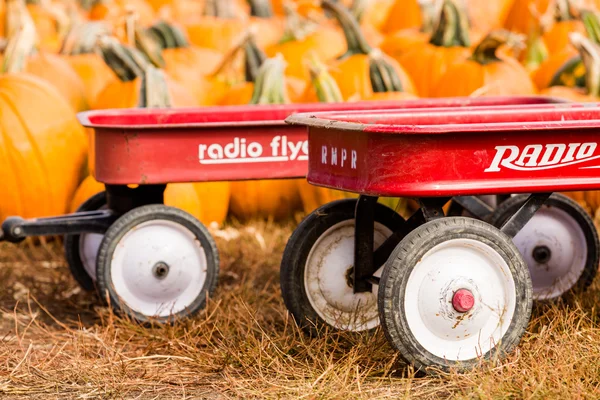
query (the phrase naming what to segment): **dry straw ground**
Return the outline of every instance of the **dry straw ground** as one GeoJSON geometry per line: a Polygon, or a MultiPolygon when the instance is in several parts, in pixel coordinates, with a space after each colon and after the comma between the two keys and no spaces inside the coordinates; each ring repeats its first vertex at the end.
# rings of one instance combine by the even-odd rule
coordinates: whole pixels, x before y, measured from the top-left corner
{"type": "Polygon", "coordinates": [[[234,399],[267,398],[343,399],[408,398],[440,399],[553,398],[600,398],[600,330],[598,311],[600,293],[597,281],[587,294],[556,304],[538,306],[518,351],[500,365],[483,365],[471,374],[417,377],[390,349],[381,332],[371,335],[327,335],[321,339],[309,339],[299,332],[287,315],[279,290],[279,260],[293,225],[256,224],[231,226],[222,231],[215,231],[222,259],[222,269],[217,293],[204,313],[193,320],[179,323],[172,327],[143,328],[114,315],[89,294],[80,292],[70,275],[57,242],[33,247],[30,242],[19,245],[0,245],[0,325],[2,341],[0,349],[0,398],[56,399],[119,398],[162,399],[179,398],[234,399]]]}

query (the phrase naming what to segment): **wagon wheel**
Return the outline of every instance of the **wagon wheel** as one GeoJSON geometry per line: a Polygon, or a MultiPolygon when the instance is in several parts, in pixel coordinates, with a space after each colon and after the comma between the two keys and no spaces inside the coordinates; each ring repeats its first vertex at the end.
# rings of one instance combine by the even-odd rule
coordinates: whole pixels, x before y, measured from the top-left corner
{"type": "Polygon", "coordinates": [[[162,205],[146,205],[134,209],[121,216],[107,231],[101,244],[97,262],[97,283],[103,298],[108,294],[111,304],[116,311],[121,311],[141,322],[155,321],[161,323],[170,322],[193,315],[205,307],[207,299],[215,290],[219,271],[219,257],[215,242],[204,225],[191,215],[179,209],[162,205]]]}
{"type": "MultiPolygon", "coordinates": [[[[532,280],[535,300],[545,300],[556,299],[568,292],[574,292],[586,289],[592,282],[597,273],[599,261],[599,241],[597,232],[592,220],[585,210],[576,202],[561,194],[555,193],[544,204],[513,240],[528,265],[532,280]]],[[[527,199],[528,195],[517,195],[503,202],[492,215],[490,221],[494,226],[499,227],[513,215],[527,199]]]]}
{"type": "MultiPolygon", "coordinates": [[[[355,217],[356,199],[344,199],[327,204],[311,213],[301,222],[288,241],[281,263],[281,289],[285,305],[299,324],[308,334],[317,334],[320,328],[327,326],[336,330],[353,331],[357,332],[371,329],[380,325],[376,302],[377,285],[373,285],[372,291],[354,294],[351,279],[354,259],[355,217]]],[[[375,250],[403,224],[403,218],[393,210],[377,202],[375,206],[374,243],[375,250]]],[[[380,269],[373,275],[380,276],[380,269]]]]}
{"type": "Polygon", "coordinates": [[[508,353],[517,346],[530,318],[532,305],[532,290],[530,277],[525,263],[509,237],[484,221],[463,217],[448,217],[431,221],[415,229],[402,240],[386,263],[380,281],[378,303],[382,327],[391,344],[406,360],[417,368],[424,370],[430,367],[446,370],[451,366],[463,370],[473,367],[480,359],[508,353]]]}
{"type": "MultiPolygon", "coordinates": [[[[65,235],[64,240],[64,247],[66,260],[72,275],[82,288],[87,291],[91,291],[95,288],[96,272],[96,260],[101,241],[104,235],[93,233],[84,233],[82,234],[65,235]]],[[[106,192],[102,191],[92,196],[79,206],[76,212],[86,212],[107,209],[107,203],[106,192]]]]}

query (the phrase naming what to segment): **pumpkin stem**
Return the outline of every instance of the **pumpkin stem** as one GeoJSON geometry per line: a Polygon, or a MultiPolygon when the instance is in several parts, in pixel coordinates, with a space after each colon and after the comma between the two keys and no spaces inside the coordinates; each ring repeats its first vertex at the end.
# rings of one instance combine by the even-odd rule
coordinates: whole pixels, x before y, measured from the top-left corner
{"type": "Polygon", "coordinates": [[[256,80],[250,104],[256,105],[261,104],[289,104],[290,102],[286,92],[285,79],[284,71],[286,67],[286,63],[282,55],[279,52],[275,57],[267,59],[260,68],[256,80]]]}
{"type": "Polygon", "coordinates": [[[549,57],[548,51],[539,29],[534,29],[532,33],[528,36],[527,41],[526,53],[525,56],[524,65],[530,72],[536,69],[549,57]]]}
{"type": "Polygon", "coordinates": [[[121,81],[126,82],[131,81],[139,77],[143,76],[144,72],[147,68],[149,63],[145,57],[135,48],[121,44],[116,38],[108,36],[101,36],[98,40],[98,44],[100,52],[105,62],[113,71],[121,81]]]}
{"type": "Polygon", "coordinates": [[[596,97],[600,96],[600,45],[599,45],[588,38],[577,32],[569,33],[569,38],[571,43],[579,52],[586,70],[585,77],[585,83],[588,94],[596,97]]]}
{"type": "Polygon", "coordinates": [[[439,47],[452,47],[456,46],[465,47],[470,47],[471,44],[469,34],[469,24],[467,14],[465,10],[457,4],[456,0],[444,0],[441,9],[436,27],[431,37],[430,43],[439,47]]]}
{"type": "Polygon", "coordinates": [[[16,73],[24,70],[28,58],[32,52],[35,46],[36,31],[33,23],[24,23],[15,34],[14,32],[8,41],[3,60],[2,67],[2,73],[16,73]]]}
{"type": "Polygon", "coordinates": [[[285,24],[284,33],[279,43],[280,44],[290,41],[295,41],[304,39],[309,34],[316,30],[317,24],[310,20],[301,16],[297,11],[297,4],[289,0],[284,0],[283,5],[285,16],[285,24]]]}
{"type": "Polygon", "coordinates": [[[99,21],[80,23],[73,25],[63,41],[59,53],[61,54],[72,55],[93,53],[96,51],[99,37],[103,35],[110,35],[110,30],[104,22],[99,21]]]}
{"type": "Polygon", "coordinates": [[[165,74],[162,70],[150,65],[149,64],[143,73],[140,91],[140,98],[137,107],[148,108],[167,108],[172,107],[172,99],[169,92],[165,74]]]}
{"type": "Polygon", "coordinates": [[[485,65],[494,62],[501,61],[501,60],[496,53],[499,47],[503,45],[514,46],[523,46],[525,36],[504,30],[496,30],[489,33],[476,47],[470,59],[480,64],[485,65]]]}
{"type": "Polygon", "coordinates": [[[255,38],[255,33],[251,30],[249,40],[244,44],[245,58],[245,78],[246,82],[255,82],[257,78],[259,71],[260,67],[263,65],[267,58],[266,54],[260,49],[256,43],[255,38]]]}
{"type": "Polygon", "coordinates": [[[358,22],[360,23],[369,4],[368,0],[353,0],[353,1],[350,7],[350,11],[357,21],[358,22]]]}
{"type": "Polygon", "coordinates": [[[580,15],[581,20],[583,23],[587,34],[590,39],[595,43],[600,43],[600,21],[597,13],[592,10],[581,10],[580,15]]]}
{"type": "Polygon", "coordinates": [[[141,29],[139,25],[139,15],[133,7],[128,6],[126,11],[125,24],[126,37],[128,46],[135,47],[155,66],[159,68],[164,67],[165,62],[162,56],[162,48],[152,38],[146,31],[141,29]]]}
{"type": "Polygon", "coordinates": [[[20,1],[9,1],[7,4],[7,14],[12,14],[10,17],[15,24],[11,29],[11,33],[7,42],[2,65],[2,72],[6,73],[10,73],[23,71],[26,66],[28,57],[36,50],[37,34],[36,28],[32,18],[24,4],[20,1]]]}
{"type": "Polygon", "coordinates": [[[204,16],[216,17],[223,19],[233,19],[236,17],[234,4],[232,0],[206,0],[206,4],[204,10],[204,16]]]}
{"type": "Polygon", "coordinates": [[[371,85],[374,92],[402,92],[404,91],[402,82],[392,64],[388,61],[389,57],[383,53],[380,49],[374,49],[369,55],[370,65],[369,63],[371,85]]]}
{"type": "Polygon", "coordinates": [[[321,7],[326,11],[330,11],[339,23],[344,33],[348,50],[338,59],[343,59],[355,54],[361,54],[368,55],[373,50],[364,36],[358,22],[349,10],[342,5],[331,0],[322,0],[321,7]]]}
{"type": "Polygon", "coordinates": [[[271,0],[248,0],[250,7],[250,15],[255,17],[264,18],[271,18],[274,16],[272,8],[271,0]]]}
{"type": "Polygon", "coordinates": [[[6,0],[5,11],[5,30],[4,37],[9,38],[18,32],[25,23],[26,20],[35,25],[24,0],[6,0]]]}
{"type": "Polygon", "coordinates": [[[396,71],[385,54],[381,50],[372,48],[367,42],[355,17],[351,14],[349,10],[338,3],[331,0],[322,0],[322,8],[331,11],[343,30],[346,38],[348,50],[337,60],[342,60],[353,55],[369,55],[369,69],[371,85],[374,92],[380,92],[403,91],[402,83],[396,71]]]}
{"type": "Polygon", "coordinates": [[[232,47],[224,57],[219,65],[211,75],[211,77],[215,78],[224,72],[224,70],[230,67],[238,60],[238,56],[241,51],[244,51],[245,75],[246,81],[251,82],[255,81],[258,70],[266,58],[263,52],[257,47],[255,40],[255,28],[251,26],[238,40],[232,47]]]}
{"type": "Polygon", "coordinates": [[[188,38],[182,29],[165,21],[160,21],[149,27],[146,31],[162,49],[175,48],[186,48],[190,46],[188,38]]]}
{"type": "Polygon", "coordinates": [[[573,5],[570,0],[554,0],[555,5],[554,10],[554,20],[557,22],[562,22],[567,21],[574,20],[578,18],[578,14],[577,10],[573,5]]]}
{"type": "Polygon", "coordinates": [[[343,102],[343,96],[336,81],[329,73],[327,67],[318,57],[315,51],[313,49],[308,56],[307,61],[307,65],[310,75],[311,83],[315,89],[319,102],[329,103],[338,102],[343,102]]]}

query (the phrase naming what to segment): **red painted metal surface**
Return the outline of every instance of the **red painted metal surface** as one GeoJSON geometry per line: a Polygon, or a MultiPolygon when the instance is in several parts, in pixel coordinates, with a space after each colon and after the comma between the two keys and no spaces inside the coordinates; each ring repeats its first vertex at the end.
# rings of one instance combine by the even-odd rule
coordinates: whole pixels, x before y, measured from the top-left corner
{"type": "Polygon", "coordinates": [[[307,131],[305,127],[289,125],[284,122],[285,118],[295,113],[365,110],[390,110],[395,112],[428,113],[434,109],[465,107],[475,105],[483,107],[506,106],[524,108],[545,104],[563,103],[559,99],[544,97],[525,97],[455,98],[399,101],[320,104],[308,104],[161,109],[123,109],[90,111],[78,114],[79,121],[86,127],[93,128],[95,132],[95,177],[98,181],[109,184],[151,184],[156,183],[288,178],[305,177],[308,169],[308,152],[307,131]]]}
{"type": "Polygon", "coordinates": [[[600,129],[600,103],[584,104],[551,104],[522,107],[470,107],[458,109],[440,109],[417,113],[356,111],[352,112],[330,112],[294,115],[286,119],[289,123],[308,126],[310,162],[307,180],[313,184],[365,194],[384,196],[413,197],[521,193],[600,189],[600,150],[597,145],[600,129]]]}

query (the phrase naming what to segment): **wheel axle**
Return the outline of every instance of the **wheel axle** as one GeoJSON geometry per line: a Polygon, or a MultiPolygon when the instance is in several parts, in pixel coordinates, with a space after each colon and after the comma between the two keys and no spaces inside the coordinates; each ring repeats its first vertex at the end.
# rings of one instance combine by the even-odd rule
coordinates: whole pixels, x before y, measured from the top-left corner
{"type": "Polygon", "coordinates": [[[472,309],[474,305],[475,299],[471,291],[467,289],[458,289],[454,294],[452,300],[452,304],[454,308],[457,312],[464,313],[468,312],[472,309]]]}

